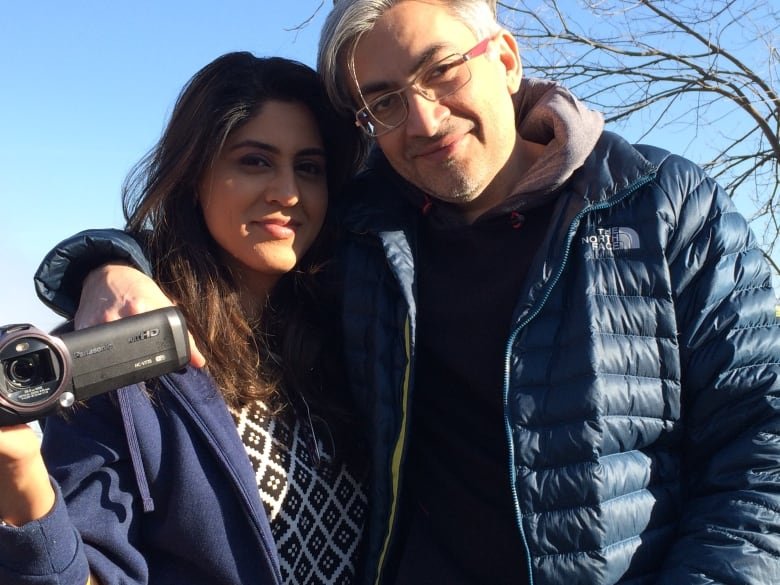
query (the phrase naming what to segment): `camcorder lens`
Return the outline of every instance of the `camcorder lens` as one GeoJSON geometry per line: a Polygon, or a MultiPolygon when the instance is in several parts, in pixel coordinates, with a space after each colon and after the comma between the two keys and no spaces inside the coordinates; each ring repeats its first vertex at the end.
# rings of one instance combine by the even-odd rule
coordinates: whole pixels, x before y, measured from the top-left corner
{"type": "Polygon", "coordinates": [[[51,359],[48,356],[48,350],[39,350],[7,359],[3,361],[5,376],[9,384],[17,388],[23,389],[52,382],[55,378],[51,363],[51,359]]]}
{"type": "Polygon", "coordinates": [[[28,385],[33,379],[37,370],[36,363],[38,361],[34,355],[32,356],[19,358],[11,361],[8,368],[8,376],[12,382],[22,385],[28,385]]]}

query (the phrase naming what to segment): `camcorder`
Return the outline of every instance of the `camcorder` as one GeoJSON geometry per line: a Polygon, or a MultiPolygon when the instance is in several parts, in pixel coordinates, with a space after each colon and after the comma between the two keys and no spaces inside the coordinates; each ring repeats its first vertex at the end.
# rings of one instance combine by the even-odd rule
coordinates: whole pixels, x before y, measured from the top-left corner
{"type": "Polygon", "coordinates": [[[44,417],[101,393],[150,379],[180,369],[190,361],[190,351],[186,324],[180,311],[174,307],[168,307],[56,336],[47,334],[29,324],[8,325],[0,327],[0,426],[16,425],[44,417]]]}

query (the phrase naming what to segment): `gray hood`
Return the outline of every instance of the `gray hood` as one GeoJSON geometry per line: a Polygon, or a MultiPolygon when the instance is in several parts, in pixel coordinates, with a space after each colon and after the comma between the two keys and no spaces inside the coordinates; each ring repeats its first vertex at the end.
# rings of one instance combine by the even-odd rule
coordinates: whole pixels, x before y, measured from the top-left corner
{"type": "Polygon", "coordinates": [[[592,151],[604,128],[604,121],[601,113],[589,109],[575,98],[567,89],[556,83],[540,79],[524,78],[516,97],[518,131],[521,137],[529,141],[545,145],[543,153],[515,187],[504,205],[499,206],[495,211],[518,210],[533,208],[550,200],[554,194],[584,162],[592,151]]]}

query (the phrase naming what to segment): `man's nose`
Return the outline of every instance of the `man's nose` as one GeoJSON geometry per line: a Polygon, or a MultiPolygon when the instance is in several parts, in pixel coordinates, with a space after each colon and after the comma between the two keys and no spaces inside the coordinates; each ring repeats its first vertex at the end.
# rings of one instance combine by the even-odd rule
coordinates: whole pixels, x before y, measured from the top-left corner
{"type": "Polygon", "coordinates": [[[441,123],[445,119],[449,113],[449,109],[437,100],[432,101],[424,97],[415,91],[409,91],[407,96],[408,118],[406,124],[406,132],[411,135],[416,136],[432,136],[436,134],[441,123]]]}

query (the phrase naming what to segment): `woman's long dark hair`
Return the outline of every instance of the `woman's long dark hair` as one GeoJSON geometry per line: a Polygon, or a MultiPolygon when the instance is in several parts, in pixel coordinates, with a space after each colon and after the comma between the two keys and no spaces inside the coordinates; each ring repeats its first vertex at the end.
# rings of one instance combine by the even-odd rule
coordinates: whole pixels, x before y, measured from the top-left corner
{"type": "Polygon", "coordinates": [[[361,136],[353,121],[337,115],[329,105],[317,73],[303,64],[283,58],[259,58],[245,51],[222,55],[193,76],[179,96],[169,122],[159,142],[131,171],[122,190],[127,230],[144,242],[159,286],[183,309],[189,329],[207,360],[209,371],[229,405],[240,406],[258,398],[278,409],[303,398],[307,404],[319,405],[325,413],[332,405],[333,382],[326,380],[325,369],[334,363],[323,353],[332,343],[333,330],[327,319],[333,312],[316,276],[329,255],[328,224],[294,270],[281,278],[266,301],[259,322],[252,322],[242,308],[236,280],[220,259],[219,248],[207,230],[196,193],[203,174],[216,159],[229,134],[243,125],[269,100],[298,103],[308,108],[317,120],[326,151],[329,194],[331,205],[346,179],[354,172],[363,155],[361,136]],[[328,382],[327,395],[321,390],[328,382]]]}

